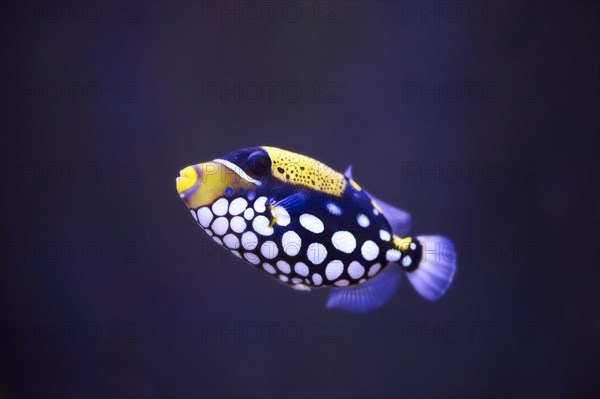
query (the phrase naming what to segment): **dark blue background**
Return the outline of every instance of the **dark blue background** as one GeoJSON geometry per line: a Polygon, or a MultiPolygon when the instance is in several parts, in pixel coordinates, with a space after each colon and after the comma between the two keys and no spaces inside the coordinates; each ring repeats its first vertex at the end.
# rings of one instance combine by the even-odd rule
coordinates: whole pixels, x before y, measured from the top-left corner
{"type": "Polygon", "coordinates": [[[0,397],[341,397],[372,398],[395,397],[591,397],[600,393],[598,381],[599,283],[599,108],[598,5],[594,2],[479,2],[471,15],[467,3],[458,2],[459,16],[442,2],[295,2],[303,15],[294,23],[292,9],[277,7],[270,21],[264,3],[258,2],[264,18],[254,22],[241,13],[245,3],[228,2],[233,14],[206,14],[225,3],[143,2],[58,3],[59,19],[47,3],[3,3],[0,47],[2,188],[0,212],[2,236],[0,287],[0,397]],[[459,247],[458,272],[453,285],[442,301],[432,304],[418,297],[406,280],[388,306],[364,316],[325,310],[326,290],[304,294],[284,288],[218,247],[197,227],[176,193],[174,180],[182,166],[218,157],[236,148],[269,144],[312,156],[342,170],[352,161],[357,181],[376,195],[412,213],[415,233],[439,233],[453,238],[459,247]],[[221,84],[242,90],[240,98],[205,91],[221,84]],[[265,91],[254,102],[256,85],[265,90],[270,81],[279,88],[270,100],[265,91]],[[301,87],[302,95],[280,94],[283,87],[301,87]]]}

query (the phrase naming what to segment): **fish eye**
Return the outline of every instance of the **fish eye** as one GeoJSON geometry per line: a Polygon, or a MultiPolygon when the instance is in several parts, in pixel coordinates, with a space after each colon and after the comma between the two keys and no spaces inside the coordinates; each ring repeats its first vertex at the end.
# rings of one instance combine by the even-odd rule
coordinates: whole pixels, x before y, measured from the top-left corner
{"type": "Polygon", "coordinates": [[[269,155],[262,151],[255,151],[248,156],[247,162],[249,167],[252,172],[258,176],[266,175],[271,169],[271,161],[269,155]]]}

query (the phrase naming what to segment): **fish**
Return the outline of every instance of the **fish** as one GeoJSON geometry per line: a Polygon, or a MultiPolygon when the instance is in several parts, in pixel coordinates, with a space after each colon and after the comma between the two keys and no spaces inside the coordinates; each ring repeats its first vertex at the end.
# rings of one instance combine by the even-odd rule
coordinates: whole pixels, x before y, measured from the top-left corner
{"type": "Polygon", "coordinates": [[[451,240],[441,235],[409,235],[411,214],[374,197],[353,179],[351,164],[343,174],[313,158],[272,146],[258,146],[237,150],[214,160],[185,167],[176,179],[176,187],[179,195],[200,227],[215,241],[259,271],[296,290],[309,291],[326,287],[331,288],[326,308],[358,313],[369,312],[386,304],[398,289],[402,274],[406,276],[419,295],[431,301],[439,300],[451,286],[456,270],[456,250],[451,240]]]}

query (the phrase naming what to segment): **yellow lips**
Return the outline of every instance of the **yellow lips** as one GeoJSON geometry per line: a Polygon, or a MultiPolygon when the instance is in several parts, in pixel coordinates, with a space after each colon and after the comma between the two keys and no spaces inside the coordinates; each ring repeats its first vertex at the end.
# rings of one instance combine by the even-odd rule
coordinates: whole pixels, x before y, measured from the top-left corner
{"type": "Polygon", "coordinates": [[[176,180],[176,185],[178,193],[181,194],[193,187],[196,183],[198,179],[197,173],[193,166],[188,166],[180,171],[180,176],[176,180]]]}

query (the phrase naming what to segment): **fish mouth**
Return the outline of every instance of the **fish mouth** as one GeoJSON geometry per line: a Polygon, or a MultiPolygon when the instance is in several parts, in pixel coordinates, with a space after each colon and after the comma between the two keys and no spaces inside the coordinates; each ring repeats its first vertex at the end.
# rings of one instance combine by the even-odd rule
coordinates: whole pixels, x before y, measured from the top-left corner
{"type": "Polygon", "coordinates": [[[200,185],[201,177],[201,168],[197,165],[192,165],[194,166],[189,166],[181,170],[179,177],[176,178],[176,187],[179,194],[181,198],[185,199],[190,196],[194,194],[198,189],[200,185]]]}

